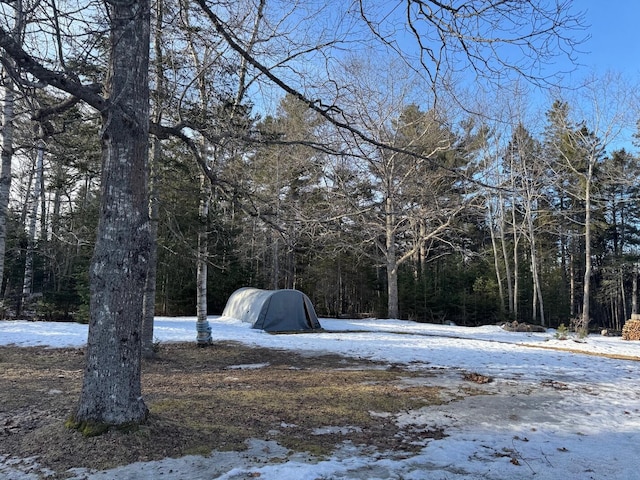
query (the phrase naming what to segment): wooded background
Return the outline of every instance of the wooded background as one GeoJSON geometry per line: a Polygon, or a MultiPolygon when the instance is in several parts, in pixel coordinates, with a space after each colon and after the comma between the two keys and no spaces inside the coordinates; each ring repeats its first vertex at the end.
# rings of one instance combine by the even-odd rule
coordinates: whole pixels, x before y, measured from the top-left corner
{"type": "MultiPolygon", "coordinates": [[[[511,319],[553,326],[567,324],[581,312],[585,266],[586,186],[590,186],[591,240],[593,264],[591,311],[597,326],[616,328],[630,315],[637,271],[639,233],[638,176],[640,171],[637,154],[619,148],[606,153],[607,145],[590,127],[571,120],[571,105],[559,100],[550,105],[540,134],[520,123],[499,129],[473,116],[456,125],[439,112],[400,102],[365,111],[383,118],[366,118],[360,128],[371,129],[370,135],[400,148],[421,153],[430,160],[359,144],[355,138],[345,138],[289,95],[281,101],[276,115],[260,119],[246,115],[235,126],[241,130],[210,149],[216,184],[205,186],[194,157],[177,142],[167,142],[153,162],[158,228],[157,315],[195,315],[198,238],[204,228],[209,239],[206,254],[208,312],[220,313],[229,295],[238,287],[297,288],[309,294],[321,316],[364,315],[475,325],[511,319]],[[388,282],[397,281],[397,311],[388,310],[388,282]]],[[[88,305],[88,267],[93,250],[98,213],[100,162],[96,120],[76,107],[60,118],[35,127],[26,117],[17,130],[13,194],[9,207],[5,269],[2,293],[5,316],[58,320],[86,321],[88,305]]],[[[18,115],[29,116],[28,106],[17,102],[18,115]]]]}
{"type": "MultiPolygon", "coordinates": [[[[591,327],[619,329],[635,307],[640,215],[638,200],[639,159],[633,137],[639,115],[632,88],[618,77],[591,78],[577,91],[554,88],[541,76],[533,79],[537,89],[528,91],[509,78],[497,92],[486,88],[507,66],[484,63],[483,75],[471,81],[437,80],[441,58],[424,44],[398,55],[366,49],[373,39],[390,40],[383,25],[362,14],[368,35],[349,24],[345,11],[330,2],[286,9],[283,3],[235,2],[215,6],[225,29],[200,13],[205,4],[167,0],[152,7],[150,219],[157,232],[156,315],[220,314],[230,293],[242,286],[300,289],[310,296],[320,316],[371,316],[476,325],[514,319],[553,327],[574,322],[587,310],[591,327]],[[274,93],[262,68],[283,79],[285,93],[274,93]],[[235,41],[252,56],[242,55],[228,45],[235,41]],[[368,54],[344,51],[355,43],[368,54]],[[547,84],[543,103],[538,92],[547,84]]],[[[89,315],[89,270],[98,223],[102,164],[99,114],[78,101],[70,101],[55,90],[9,76],[19,65],[5,59],[3,71],[4,125],[14,124],[12,135],[3,128],[3,187],[11,188],[0,242],[6,242],[1,292],[4,317],[87,322],[89,315]]],[[[13,4],[1,4],[16,38],[34,48],[33,58],[66,72],[72,71],[86,84],[107,82],[104,4],[89,3],[81,17],[68,1],[58,10],[40,2],[13,4]],[[29,44],[34,38],[47,39],[46,44],[29,44]]]]}

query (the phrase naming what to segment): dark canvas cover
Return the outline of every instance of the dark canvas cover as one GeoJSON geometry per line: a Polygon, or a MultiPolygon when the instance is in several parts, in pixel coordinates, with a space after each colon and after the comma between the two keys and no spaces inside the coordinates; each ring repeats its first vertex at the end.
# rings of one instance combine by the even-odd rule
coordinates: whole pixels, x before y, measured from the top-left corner
{"type": "Polygon", "coordinates": [[[264,290],[252,288],[242,288],[233,293],[229,299],[222,315],[251,323],[254,328],[260,329],[270,332],[286,332],[307,331],[321,328],[320,324],[310,299],[303,292],[291,289],[273,290],[264,290]]]}

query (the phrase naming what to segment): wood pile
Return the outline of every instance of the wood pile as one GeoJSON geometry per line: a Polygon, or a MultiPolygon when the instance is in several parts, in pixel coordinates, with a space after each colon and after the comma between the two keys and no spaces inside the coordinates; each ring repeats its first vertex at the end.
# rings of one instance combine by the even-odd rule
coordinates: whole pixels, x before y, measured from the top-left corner
{"type": "Polygon", "coordinates": [[[622,332],[622,340],[640,340],[640,315],[636,314],[633,314],[631,319],[626,322],[623,327],[622,332]]]}

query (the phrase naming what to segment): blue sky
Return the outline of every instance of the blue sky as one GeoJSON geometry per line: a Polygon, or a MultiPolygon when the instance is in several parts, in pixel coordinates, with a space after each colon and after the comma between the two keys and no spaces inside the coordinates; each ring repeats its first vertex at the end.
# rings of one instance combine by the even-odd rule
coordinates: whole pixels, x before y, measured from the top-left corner
{"type": "Polygon", "coordinates": [[[640,53],[638,35],[638,27],[640,20],[640,0],[575,0],[574,9],[585,11],[585,18],[591,38],[581,46],[580,50],[586,52],[580,55],[579,62],[588,68],[592,68],[601,73],[610,70],[636,75],[640,74],[640,53]]]}
{"type": "MultiPolygon", "coordinates": [[[[585,12],[584,22],[586,27],[585,33],[591,37],[578,47],[580,54],[576,60],[578,64],[575,71],[563,79],[564,86],[574,86],[593,74],[597,77],[602,77],[609,72],[622,74],[623,80],[632,85],[640,82],[640,51],[638,37],[638,26],[640,19],[640,0],[573,0],[573,10],[585,12]]],[[[632,144],[632,135],[636,132],[635,121],[629,120],[629,128],[623,128],[618,136],[611,143],[608,150],[623,148],[633,151],[637,150],[632,144]]]]}

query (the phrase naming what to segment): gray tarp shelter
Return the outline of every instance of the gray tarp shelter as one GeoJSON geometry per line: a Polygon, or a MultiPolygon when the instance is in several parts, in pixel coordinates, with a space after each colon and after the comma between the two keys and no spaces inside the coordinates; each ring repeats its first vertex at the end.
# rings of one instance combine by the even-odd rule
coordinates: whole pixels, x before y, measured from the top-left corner
{"type": "Polygon", "coordinates": [[[270,332],[286,332],[309,331],[320,329],[321,327],[310,299],[301,291],[289,289],[275,290],[265,290],[254,288],[246,287],[237,290],[230,296],[223,312],[223,316],[235,318],[245,322],[251,323],[253,328],[260,329],[270,332]]]}

